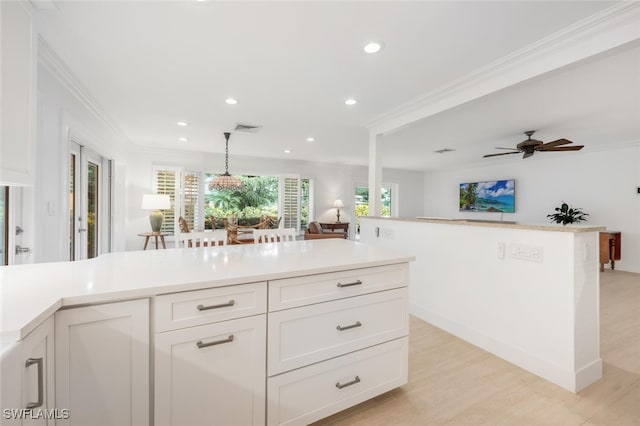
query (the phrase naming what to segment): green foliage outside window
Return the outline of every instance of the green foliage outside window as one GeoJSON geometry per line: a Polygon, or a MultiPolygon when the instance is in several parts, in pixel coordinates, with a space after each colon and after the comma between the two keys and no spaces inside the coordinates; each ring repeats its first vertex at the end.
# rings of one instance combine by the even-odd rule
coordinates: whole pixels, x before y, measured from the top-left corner
{"type": "Polygon", "coordinates": [[[222,227],[225,219],[232,216],[236,217],[239,224],[250,225],[258,223],[261,216],[278,217],[278,178],[267,176],[239,176],[243,184],[242,188],[236,191],[223,191],[209,190],[209,182],[217,176],[213,174],[205,174],[205,229],[218,228],[222,227]],[[213,218],[217,221],[214,225],[213,218]]]}

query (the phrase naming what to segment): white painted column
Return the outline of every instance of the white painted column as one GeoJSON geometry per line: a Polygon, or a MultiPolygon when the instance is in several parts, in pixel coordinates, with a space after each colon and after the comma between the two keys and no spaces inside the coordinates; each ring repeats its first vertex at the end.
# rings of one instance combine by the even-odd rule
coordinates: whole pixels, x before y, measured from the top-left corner
{"type": "Polygon", "coordinates": [[[369,172],[368,177],[369,203],[368,216],[381,216],[381,189],[382,171],[380,150],[382,141],[382,134],[376,134],[370,131],[369,140],[369,172]]]}

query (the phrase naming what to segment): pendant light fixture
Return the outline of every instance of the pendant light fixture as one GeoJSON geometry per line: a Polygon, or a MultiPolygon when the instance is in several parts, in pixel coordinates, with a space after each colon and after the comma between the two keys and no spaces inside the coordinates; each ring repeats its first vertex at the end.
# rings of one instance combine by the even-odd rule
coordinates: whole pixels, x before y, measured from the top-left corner
{"type": "Polygon", "coordinates": [[[238,190],[242,187],[242,183],[239,178],[233,176],[229,174],[228,169],[228,141],[230,136],[230,132],[225,132],[224,135],[226,140],[225,151],[225,173],[218,175],[215,179],[210,182],[209,187],[210,190],[225,191],[233,191],[238,190]]]}

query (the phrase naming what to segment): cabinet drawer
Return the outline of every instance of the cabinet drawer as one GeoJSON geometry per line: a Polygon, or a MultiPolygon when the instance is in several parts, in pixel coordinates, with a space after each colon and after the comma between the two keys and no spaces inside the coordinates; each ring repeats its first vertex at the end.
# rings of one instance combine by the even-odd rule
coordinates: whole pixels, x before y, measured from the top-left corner
{"type": "Polygon", "coordinates": [[[171,294],[157,296],[155,300],[155,332],[161,332],[248,316],[259,314],[266,312],[266,282],[256,283],[171,294]]]}
{"type": "Polygon", "coordinates": [[[270,376],[380,343],[400,337],[408,335],[408,288],[401,288],[372,294],[273,313],[269,313],[268,324],[269,346],[268,344],[268,372],[270,376]]]}
{"type": "Polygon", "coordinates": [[[278,425],[305,425],[335,413],[407,383],[408,338],[405,337],[382,344],[274,377],[268,379],[267,392],[268,398],[267,417],[269,426],[278,425]]]}
{"type": "Polygon", "coordinates": [[[389,265],[345,271],[270,281],[269,286],[269,311],[276,311],[310,304],[338,299],[389,289],[407,286],[408,282],[409,267],[407,263],[401,264],[389,265]]]}
{"type": "Polygon", "coordinates": [[[265,425],[265,357],[266,323],[265,315],[255,316],[161,333],[155,338],[155,426],[210,425],[248,426],[265,425]]]}

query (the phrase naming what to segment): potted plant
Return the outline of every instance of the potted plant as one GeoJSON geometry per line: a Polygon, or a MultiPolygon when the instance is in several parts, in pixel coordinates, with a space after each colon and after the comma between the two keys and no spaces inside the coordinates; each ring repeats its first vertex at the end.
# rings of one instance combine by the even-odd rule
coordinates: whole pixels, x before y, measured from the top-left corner
{"type": "Polygon", "coordinates": [[[577,223],[587,220],[588,213],[583,212],[580,208],[574,208],[563,202],[560,207],[555,207],[555,213],[547,215],[551,222],[560,223],[564,225],[568,224],[577,223]]]}

